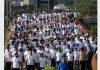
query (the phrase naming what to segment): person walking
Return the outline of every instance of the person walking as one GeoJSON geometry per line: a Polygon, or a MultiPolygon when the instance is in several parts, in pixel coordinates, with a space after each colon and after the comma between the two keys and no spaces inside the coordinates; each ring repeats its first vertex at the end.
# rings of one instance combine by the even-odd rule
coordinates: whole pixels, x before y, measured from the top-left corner
{"type": "Polygon", "coordinates": [[[5,51],[4,57],[5,61],[5,70],[11,70],[11,58],[12,60],[11,53],[9,47],[9,45],[5,51]]]}
{"type": "Polygon", "coordinates": [[[29,54],[26,58],[26,69],[29,70],[34,70],[34,58],[32,54],[32,51],[29,51],[29,54]]]}
{"type": "Polygon", "coordinates": [[[15,53],[15,56],[13,56],[12,61],[13,66],[13,70],[20,70],[20,60],[18,54],[19,53],[15,53]]]}
{"type": "Polygon", "coordinates": [[[84,48],[81,48],[81,51],[79,53],[79,60],[80,66],[80,70],[85,70],[85,55],[84,48]]]}

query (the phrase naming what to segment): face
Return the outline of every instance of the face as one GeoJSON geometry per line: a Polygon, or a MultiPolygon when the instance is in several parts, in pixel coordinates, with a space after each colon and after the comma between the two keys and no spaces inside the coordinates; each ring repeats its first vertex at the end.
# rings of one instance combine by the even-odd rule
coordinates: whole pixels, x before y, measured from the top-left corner
{"type": "Polygon", "coordinates": [[[62,62],[65,62],[66,60],[65,56],[62,60],[62,62]]]}

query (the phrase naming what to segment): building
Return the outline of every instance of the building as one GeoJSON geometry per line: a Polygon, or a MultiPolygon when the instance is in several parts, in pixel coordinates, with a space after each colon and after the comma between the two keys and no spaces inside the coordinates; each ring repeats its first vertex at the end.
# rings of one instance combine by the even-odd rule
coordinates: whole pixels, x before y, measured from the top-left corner
{"type": "Polygon", "coordinates": [[[56,2],[54,1],[56,0],[37,0],[37,8],[40,8],[42,6],[48,6],[48,10],[52,10],[56,2]]]}
{"type": "Polygon", "coordinates": [[[36,6],[37,2],[36,4],[37,0],[23,0],[23,4],[26,5],[32,5],[36,6]]]}
{"type": "Polygon", "coordinates": [[[23,0],[11,0],[12,6],[22,6],[23,0]]]}

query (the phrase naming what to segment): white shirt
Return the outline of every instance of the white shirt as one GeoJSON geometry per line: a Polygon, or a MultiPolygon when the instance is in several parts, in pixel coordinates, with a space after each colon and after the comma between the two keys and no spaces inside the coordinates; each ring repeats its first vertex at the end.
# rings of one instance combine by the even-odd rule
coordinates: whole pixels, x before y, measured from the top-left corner
{"type": "Polygon", "coordinates": [[[67,47],[64,45],[61,46],[63,50],[63,53],[67,52],[65,51],[67,47]]]}
{"type": "Polygon", "coordinates": [[[79,41],[79,43],[78,43],[80,48],[84,47],[84,44],[83,43],[79,41]]]}
{"type": "Polygon", "coordinates": [[[23,61],[22,58],[24,55],[24,53],[22,52],[17,53],[19,54],[20,63],[21,62],[23,61]]]}
{"type": "Polygon", "coordinates": [[[46,67],[46,62],[47,62],[46,58],[41,58],[41,56],[39,60],[40,64],[40,67],[46,67]]]}
{"type": "Polygon", "coordinates": [[[67,53],[66,56],[68,57],[68,61],[72,61],[73,59],[73,54],[71,53],[67,53]]]}
{"type": "Polygon", "coordinates": [[[47,59],[47,63],[50,67],[51,65],[51,57],[52,57],[50,53],[46,53],[47,59]]]}
{"type": "Polygon", "coordinates": [[[71,50],[67,48],[66,50],[65,48],[65,53],[69,53],[70,51],[71,50]]]}
{"type": "Polygon", "coordinates": [[[28,55],[26,58],[27,61],[27,65],[34,65],[34,59],[32,55],[28,55]]]}
{"type": "Polygon", "coordinates": [[[52,56],[52,58],[56,58],[56,51],[52,49],[51,48],[50,52],[52,56]]]}
{"type": "Polygon", "coordinates": [[[56,55],[56,59],[57,61],[61,61],[62,59],[63,54],[59,52],[57,52],[56,55]]]}
{"type": "Polygon", "coordinates": [[[24,59],[27,59],[25,58],[29,55],[29,51],[26,50],[24,53],[24,59]]]}
{"type": "Polygon", "coordinates": [[[36,53],[33,54],[35,63],[39,63],[39,55],[36,53]]]}
{"type": "Polygon", "coordinates": [[[76,51],[73,52],[74,58],[74,60],[78,60],[78,52],[76,51]]]}
{"type": "Polygon", "coordinates": [[[73,46],[75,43],[75,41],[69,41],[68,43],[72,49],[74,46],[73,46]]]}
{"type": "Polygon", "coordinates": [[[19,64],[20,60],[21,59],[14,57],[12,59],[13,64],[13,68],[20,68],[20,62],[19,64]]]}
{"type": "Polygon", "coordinates": [[[11,56],[11,52],[6,49],[5,52],[4,56],[5,54],[5,58],[6,62],[11,62],[12,57],[11,56]]]}

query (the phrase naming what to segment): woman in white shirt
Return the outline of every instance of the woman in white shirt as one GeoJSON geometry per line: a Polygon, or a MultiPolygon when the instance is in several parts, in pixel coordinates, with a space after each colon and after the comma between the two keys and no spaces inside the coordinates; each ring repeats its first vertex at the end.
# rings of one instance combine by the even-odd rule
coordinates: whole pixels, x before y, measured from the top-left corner
{"type": "Polygon", "coordinates": [[[27,55],[26,60],[26,66],[27,70],[34,70],[34,58],[32,54],[32,51],[29,51],[29,55],[27,55]]]}

